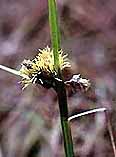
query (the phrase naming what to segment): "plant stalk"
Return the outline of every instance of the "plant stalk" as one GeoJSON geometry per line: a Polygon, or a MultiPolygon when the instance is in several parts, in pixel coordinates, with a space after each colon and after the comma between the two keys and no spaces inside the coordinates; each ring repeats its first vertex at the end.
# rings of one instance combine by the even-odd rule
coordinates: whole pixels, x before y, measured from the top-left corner
{"type": "Polygon", "coordinates": [[[58,17],[57,13],[56,0],[48,0],[49,14],[49,21],[50,29],[51,37],[52,47],[54,54],[54,68],[58,73],[59,67],[59,57],[58,50],[59,50],[61,49],[60,44],[61,46],[60,41],[60,33],[58,25],[58,17]]]}
{"type": "MultiPolygon", "coordinates": [[[[71,131],[68,120],[68,114],[67,99],[65,86],[63,81],[60,82],[56,81],[56,89],[55,89],[57,93],[59,106],[60,112],[61,125],[63,134],[64,146],[65,152],[65,156],[68,157],[74,157],[73,146],[72,138],[71,133],[71,131]]],[[[58,51],[61,49],[60,40],[60,33],[58,23],[57,9],[56,4],[56,0],[48,0],[49,14],[49,20],[50,28],[51,38],[52,46],[54,57],[54,68],[57,73],[58,77],[62,80],[62,76],[59,64],[59,55],[58,51]]]]}
{"type": "Polygon", "coordinates": [[[60,112],[60,116],[62,129],[64,142],[65,154],[66,157],[74,157],[73,146],[71,131],[70,126],[68,120],[68,113],[67,100],[65,86],[63,82],[61,83],[60,81],[60,84],[57,84],[57,90],[58,100],[60,112]]]}

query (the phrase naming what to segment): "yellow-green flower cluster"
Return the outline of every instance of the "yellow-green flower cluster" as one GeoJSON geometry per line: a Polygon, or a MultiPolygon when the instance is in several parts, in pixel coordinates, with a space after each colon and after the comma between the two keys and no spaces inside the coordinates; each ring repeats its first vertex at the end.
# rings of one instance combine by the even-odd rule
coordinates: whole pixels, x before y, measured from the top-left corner
{"type": "MultiPolygon", "coordinates": [[[[24,60],[22,63],[21,69],[20,70],[20,74],[25,76],[27,76],[23,78],[21,82],[23,83],[24,87],[24,88],[30,84],[31,83],[32,83],[35,78],[36,75],[41,71],[45,72],[49,75],[50,74],[57,74],[55,70],[54,69],[54,59],[53,50],[52,50],[48,47],[44,48],[43,50],[39,49],[39,53],[38,54],[34,59],[30,60],[24,60]]],[[[58,52],[59,56],[59,67],[62,71],[65,67],[66,68],[71,66],[67,57],[67,54],[63,55],[63,51],[61,50],[58,52]]]]}

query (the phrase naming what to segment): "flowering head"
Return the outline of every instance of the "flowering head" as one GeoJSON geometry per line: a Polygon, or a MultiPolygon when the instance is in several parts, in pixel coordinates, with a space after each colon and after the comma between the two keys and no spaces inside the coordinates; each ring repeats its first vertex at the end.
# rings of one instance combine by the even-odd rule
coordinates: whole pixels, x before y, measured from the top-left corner
{"type": "MultiPolygon", "coordinates": [[[[54,77],[58,75],[54,68],[54,59],[53,50],[52,50],[48,47],[47,47],[43,49],[44,50],[39,49],[39,53],[38,54],[34,59],[30,60],[24,60],[21,65],[22,65],[20,70],[20,74],[25,76],[27,76],[22,78],[21,82],[24,86],[23,88],[27,87],[30,83],[37,83],[37,82],[44,85],[46,79],[47,82],[48,77],[50,82],[50,77],[54,77]]],[[[62,71],[65,67],[66,68],[71,66],[68,60],[67,55],[63,55],[63,51],[61,49],[59,52],[58,50],[59,58],[59,67],[62,71]]]]}

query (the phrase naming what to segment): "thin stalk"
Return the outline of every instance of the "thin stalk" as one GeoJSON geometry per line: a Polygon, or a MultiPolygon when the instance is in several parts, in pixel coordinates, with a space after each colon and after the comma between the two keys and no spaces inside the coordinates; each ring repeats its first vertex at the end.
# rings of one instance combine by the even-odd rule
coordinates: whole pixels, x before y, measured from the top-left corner
{"type": "Polygon", "coordinates": [[[99,112],[103,112],[106,111],[106,108],[97,108],[99,109],[94,109],[84,112],[77,114],[68,118],[68,121],[71,121],[77,118],[87,115],[99,112]]]}
{"type": "Polygon", "coordinates": [[[57,13],[56,0],[48,0],[49,14],[49,22],[50,28],[51,38],[52,46],[54,54],[54,67],[57,72],[59,69],[59,57],[58,50],[59,50],[61,49],[60,44],[60,33],[58,23],[58,17],[57,13]]]}
{"type": "Polygon", "coordinates": [[[4,70],[15,75],[16,75],[20,76],[20,72],[16,70],[12,69],[2,65],[0,65],[0,69],[4,70]]]}
{"type": "Polygon", "coordinates": [[[73,146],[71,131],[70,126],[68,120],[68,110],[67,103],[66,92],[63,81],[62,83],[58,84],[55,85],[57,85],[57,89],[56,89],[58,97],[59,106],[60,110],[60,116],[62,129],[64,142],[65,154],[66,157],[74,157],[73,146]]]}
{"type": "Polygon", "coordinates": [[[21,74],[20,71],[18,71],[14,69],[1,65],[0,64],[0,69],[4,70],[8,72],[17,76],[24,77],[22,78],[27,78],[28,80],[28,76],[24,74],[21,74]]]}
{"type": "MultiPolygon", "coordinates": [[[[71,133],[71,131],[68,120],[68,114],[67,99],[65,86],[63,81],[59,82],[56,82],[56,90],[58,97],[59,106],[60,112],[60,116],[62,129],[64,142],[65,156],[68,157],[74,157],[73,146],[72,138],[71,133]]],[[[56,0],[48,0],[49,14],[49,20],[51,36],[52,47],[54,56],[54,68],[56,71],[60,79],[62,79],[61,69],[60,71],[59,66],[59,55],[58,51],[59,51],[61,47],[60,44],[60,33],[58,25],[58,17],[57,13],[56,0]]]]}

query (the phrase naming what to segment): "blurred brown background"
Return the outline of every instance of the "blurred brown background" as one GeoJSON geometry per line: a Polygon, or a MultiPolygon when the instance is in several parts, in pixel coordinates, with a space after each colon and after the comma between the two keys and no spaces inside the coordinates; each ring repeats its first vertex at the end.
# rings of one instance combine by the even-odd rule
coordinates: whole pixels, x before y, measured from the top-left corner
{"type": "MultiPolygon", "coordinates": [[[[65,78],[71,78],[72,74],[81,73],[83,77],[89,78],[92,84],[90,90],[85,93],[80,92],[74,93],[69,93],[68,101],[69,107],[69,115],[73,115],[89,109],[101,107],[106,107],[111,114],[111,119],[113,130],[114,138],[116,138],[116,127],[115,123],[116,117],[116,108],[115,104],[116,98],[116,85],[115,81],[116,75],[115,71],[116,59],[116,0],[57,0],[58,4],[60,26],[62,37],[62,47],[65,52],[69,53],[69,57],[73,68],[69,71],[65,72],[65,78]]],[[[22,91],[19,82],[21,79],[1,70],[0,71],[0,157],[64,157],[62,136],[59,124],[59,112],[56,94],[52,89],[47,90],[38,85],[38,87],[33,85],[22,91]]],[[[0,63],[9,67],[20,69],[20,64],[24,58],[33,58],[37,53],[37,49],[50,45],[50,38],[48,18],[48,11],[47,0],[0,0],[0,63]]],[[[114,157],[113,152],[106,124],[106,119],[104,113],[100,113],[80,118],[71,123],[75,153],[75,157],[114,157]]]]}

